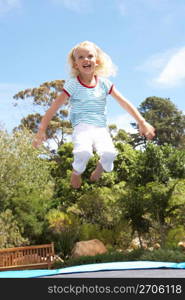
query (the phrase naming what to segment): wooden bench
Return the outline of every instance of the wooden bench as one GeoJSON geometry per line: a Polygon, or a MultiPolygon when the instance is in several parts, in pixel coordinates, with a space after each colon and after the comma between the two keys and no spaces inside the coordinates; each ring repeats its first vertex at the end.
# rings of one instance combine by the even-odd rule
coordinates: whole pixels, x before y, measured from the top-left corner
{"type": "Polygon", "coordinates": [[[36,269],[40,269],[51,268],[51,266],[54,261],[55,254],[54,251],[54,244],[52,243],[50,244],[31,246],[22,247],[10,248],[0,249],[0,271],[11,270],[36,269]]]}

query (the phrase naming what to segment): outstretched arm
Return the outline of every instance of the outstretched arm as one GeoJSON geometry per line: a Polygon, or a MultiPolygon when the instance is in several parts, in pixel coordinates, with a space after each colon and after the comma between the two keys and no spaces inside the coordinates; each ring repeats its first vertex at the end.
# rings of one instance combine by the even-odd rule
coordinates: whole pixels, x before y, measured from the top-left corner
{"type": "Polygon", "coordinates": [[[33,141],[32,145],[36,148],[40,146],[41,144],[46,138],[45,132],[47,128],[50,121],[57,111],[61,105],[65,104],[69,96],[64,92],[62,92],[54,101],[51,106],[46,112],[41,121],[41,123],[39,127],[39,129],[33,141]]]}
{"type": "Polygon", "coordinates": [[[147,122],[146,121],[139,112],[128,100],[124,98],[118,90],[114,87],[113,88],[111,92],[112,97],[116,99],[121,106],[131,115],[132,115],[138,124],[139,128],[139,131],[140,135],[144,135],[147,139],[152,139],[155,135],[155,130],[153,126],[152,126],[147,122]]]}

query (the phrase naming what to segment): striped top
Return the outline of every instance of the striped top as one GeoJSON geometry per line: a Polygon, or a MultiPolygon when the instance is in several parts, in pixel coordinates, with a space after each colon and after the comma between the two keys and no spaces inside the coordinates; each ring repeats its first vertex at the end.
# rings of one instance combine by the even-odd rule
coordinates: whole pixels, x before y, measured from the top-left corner
{"type": "Polygon", "coordinates": [[[106,99],[107,95],[111,93],[113,85],[109,79],[101,77],[95,77],[97,83],[93,86],[88,86],[82,83],[79,77],[73,77],[66,81],[64,85],[63,90],[69,97],[70,103],[70,120],[73,127],[80,123],[84,123],[91,124],[101,127],[106,127],[107,123],[106,109],[106,99]]]}

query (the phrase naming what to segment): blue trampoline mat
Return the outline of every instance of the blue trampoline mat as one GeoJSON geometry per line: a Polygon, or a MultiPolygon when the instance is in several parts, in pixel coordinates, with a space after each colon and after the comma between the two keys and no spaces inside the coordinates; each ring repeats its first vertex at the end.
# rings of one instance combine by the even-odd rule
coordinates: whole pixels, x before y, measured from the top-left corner
{"type": "Polygon", "coordinates": [[[0,278],[33,278],[63,274],[85,273],[90,272],[110,271],[123,270],[156,269],[166,268],[169,269],[185,269],[185,262],[180,263],[168,262],[141,261],[131,261],[129,262],[114,262],[108,263],[90,264],[63,268],[51,270],[46,269],[38,270],[33,270],[5,271],[1,271],[0,274],[0,278]]]}

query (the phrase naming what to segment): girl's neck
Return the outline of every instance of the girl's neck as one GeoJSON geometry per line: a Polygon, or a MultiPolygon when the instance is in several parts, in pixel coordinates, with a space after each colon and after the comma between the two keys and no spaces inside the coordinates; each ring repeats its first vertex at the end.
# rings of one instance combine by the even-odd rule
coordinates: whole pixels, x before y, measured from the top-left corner
{"type": "Polygon", "coordinates": [[[78,76],[83,83],[89,85],[89,86],[91,85],[95,85],[96,83],[96,76],[93,74],[86,75],[86,74],[84,75],[80,73],[78,76]]]}

